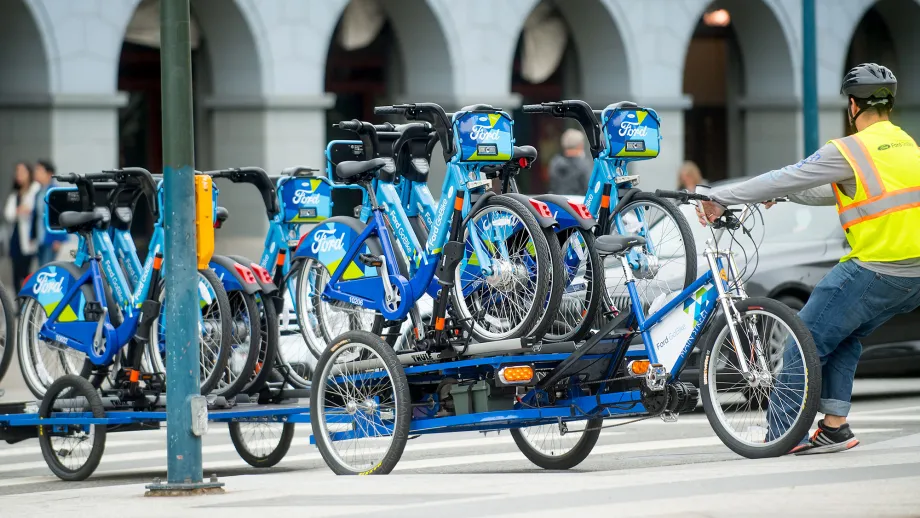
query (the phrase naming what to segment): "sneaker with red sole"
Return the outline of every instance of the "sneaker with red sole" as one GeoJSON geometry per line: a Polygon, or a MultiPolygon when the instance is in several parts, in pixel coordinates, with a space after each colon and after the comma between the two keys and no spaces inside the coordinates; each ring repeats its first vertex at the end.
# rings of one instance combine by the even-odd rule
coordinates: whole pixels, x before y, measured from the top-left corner
{"type": "Polygon", "coordinates": [[[811,437],[809,442],[811,446],[794,454],[799,455],[803,455],[827,453],[833,453],[848,450],[858,445],[860,441],[855,436],[852,432],[848,423],[845,423],[838,428],[832,428],[825,425],[823,420],[819,420],[817,429],[811,437]]]}

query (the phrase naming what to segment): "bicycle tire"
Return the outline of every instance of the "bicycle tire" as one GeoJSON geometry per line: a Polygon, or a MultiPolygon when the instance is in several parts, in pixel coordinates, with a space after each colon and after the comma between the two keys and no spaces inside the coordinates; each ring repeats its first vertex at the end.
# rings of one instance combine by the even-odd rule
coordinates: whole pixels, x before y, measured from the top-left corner
{"type": "Polygon", "coordinates": [[[231,329],[231,341],[230,352],[224,374],[220,379],[226,384],[222,386],[220,381],[212,393],[229,399],[242,391],[252,378],[256,363],[259,358],[262,335],[260,325],[261,318],[256,318],[261,312],[253,295],[240,291],[227,292],[231,310],[230,314],[232,318],[231,329]],[[240,335],[243,340],[248,339],[248,350],[235,378],[231,370],[233,366],[230,362],[239,360],[233,356],[240,353],[233,348],[245,344],[235,344],[237,333],[246,333],[248,337],[240,335]],[[245,307],[249,320],[248,324],[243,322],[237,322],[237,310],[245,307]]]}
{"type": "Polygon", "coordinates": [[[0,331],[2,343],[0,343],[0,381],[2,381],[10,365],[12,358],[15,353],[15,326],[16,322],[15,317],[14,304],[9,294],[4,286],[0,285],[0,305],[2,305],[3,330],[0,331]]]}
{"type": "Polygon", "coordinates": [[[785,305],[773,299],[765,298],[749,298],[735,303],[735,307],[741,315],[743,320],[745,315],[752,312],[758,312],[771,315],[781,321],[792,333],[797,340],[803,357],[803,371],[806,381],[800,415],[789,429],[777,440],[771,443],[765,442],[756,446],[739,441],[718,416],[722,411],[721,402],[714,401],[712,391],[718,389],[718,381],[710,379],[710,367],[715,374],[721,357],[711,358],[719,337],[727,325],[726,315],[721,312],[711,324],[702,341],[701,349],[702,355],[699,384],[704,410],[714,431],[727,447],[746,458],[764,458],[785,455],[805,437],[817,414],[821,387],[821,368],[816,346],[810,332],[798,316],[785,305]]]}
{"type": "Polygon", "coordinates": [[[261,338],[259,354],[252,377],[248,384],[243,388],[243,392],[251,395],[259,392],[268,380],[275,365],[280,338],[278,317],[274,301],[262,294],[258,303],[260,311],[260,328],[261,338]]]}
{"type": "MultiPolygon", "coordinates": [[[[566,250],[562,250],[561,244],[567,243],[576,234],[584,241],[587,254],[586,277],[590,273],[590,278],[585,280],[589,285],[587,289],[590,298],[579,323],[575,325],[570,332],[562,334],[553,334],[554,327],[544,336],[544,340],[552,342],[575,341],[580,341],[590,332],[595,319],[599,313],[600,305],[604,295],[605,288],[603,270],[603,262],[598,253],[595,246],[595,238],[592,232],[579,228],[573,228],[557,234],[560,245],[560,252],[564,258],[566,250]]],[[[560,306],[560,312],[564,311],[565,297],[564,291],[560,306]]]]}
{"type": "MultiPolygon", "coordinates": [[[[666,199],[661,198],[652,193],[646,192],[638,192],[632,199],[611,216],[612,219],[617,213],[621,215],[642,205],[654,206],[666,214],[677,225],[685,259],[683,282],[679,288],[683,289],[691,285],[698,278],[697,265],[697,254],[695,242],[692,232],[686,219],[678,207],[666,199]]],[[[608,279],[606,286],[620,286],[624,284],[622,279],[613,282],[608,279]]],[[[611,234],[617,233],[616,227],[611,220],[610,230],[611,234]]],[[[644,251],[648,252],[647,246],[643,246],[644,251]]],[[[621,310],[626,309],[621,306],[621,310]]],[[[650,302],[645,300],[646,304],[650,302]]],[[[619,271],[618,267],[615,271],[619,271]]],[[[609,288],[605,291],[609,292],[609,288]]]]}
{"type": "Polygon", "coordinates": [[[563,293],[567,285],[564,266],[562,262],[562,249],[556,233],[553,228],[544,228],[543,231],[547,244],[552,263],[550,286],[544,309],[534,325],[534,331],[528,335],[537,340],[543,339],[555,321],[562,299],[563,293]]]}
{"type": "MultiPolygon", "coordinates": [[[[79,481],[84,480],[92,474],[98,466],[104,451],[107,427],[103,425],[90,425],[93,435],[91,450],[85,461],[76,469],[64,466],[52,444],[53,437],[59,437],[59,432],[52,426],[47,430],[41,424],[38,428],[38,437],[43,457],[50,470],[59,478],[66,481],[79,481]]],[[[89,381],[77,375],[67,375],[55,380],[48,389],[41,403],[39,410],[39,418],[49,418],[55,412],[54,403],[60,397],[67,399],[83,397],[85,400],[84,410],[91,412],[94,418],[105,418],[105,412],[100,396],[89,381]]],[[[72,456],[73,449],[64,450],[64,457],[72,456]]],[[[75,444],[78,446],[84,441],[80,441],[75,444]]]]}
{"type": "MultiPolygon", "coordinates": [[[[503,195],[494,195],[480,208],[477,214],[497,206],[505,209],[515,214],[531,237],[534,247],[534,255],[537,261],[537,274],[534,285],[533,301],[547,300],[549,294],[553,263],[556,259],[551,257],[545,234],[530,211],[517,201],[503,195]]],[[[469,309],[463,310],[466,306],[462,291],[463,287],[461,282],[455,282],[450,294],[453,307],[459,312],[460,319],[471,319],[468,327],[473,338],[480,342],[523,337],[533,328],[543,309],[543,305],[532,302],[528,312],[512,330],[504,335],[487,336],[482,332],[469,309]]],[[[463,230],[462,240],[466,241],[469,231],[469,226],[463,230]]],[[[476,218],[476,214],[470,214],[469,219],[472,225],[476,218]]],[[[461,266],[458,265],[455,278],[459,279],[461,266]]]]}
{"type": "Polygon", "coordinates": [[[295,423],[265,422],[235,422],[228,423],[231,441],[240,457],[249,465],[256,468],[271,468],[280,462],[288,452],[294,437],[295,429],[295,423]],[[253,452],[242,429],[245,424],[258,427],[281,425],[282,430],[277,443],[270,451],[264,454],[253,452]]]}
{"type": "MultiPolygon", "coordinates": [[[[559,455],[547,455],[537,450],[525,435],[524,428],[514,428],[510,430],[511,435],[519,450],[534,464],[541,468],[551,470],[565,470],[573,468],[586,459],[598,441],[603,422],[603,418],[586,419],[585,426],[587,431],[570,433],[580,433],[579,439],[573,447],[563,454],[559,455]]],[[[555,424],[543,426],[559,426],[555,424]]]]}
{"type": "MultiPolygon", "coordinates": [[[[405,372],[394,350],[378,336],[365,331],[349,331],[335,338],[335,345],[326,349],[317,364],[313,378],[310,405],[311,425],[316,445],[327,465],[338,475],[378,475],[390,473],[399,461],[408,440],[412,410],[409,387],[405,372]],[[332,372],[336,359],[346,351],[352,343],[370,350],[375,359],[364,358],[360,363],[380,364],[387,373],[382,379],[388,380],[393,393],[393,409],[389,411],[394,422],[391,442],[379,458],[367,463],[369,467],[358,468],[341,459],[328,434],[335,433],[327,429],[324,419],[328,412],[327,403],[337,402],[344,396],[352,399],[346,405],[368,400],[356,391],[337,392],[327,395],[326,382],[336,385],[347,380],[350,376],[332,372]]],[[[389,393],[389,388],[384,391],[377,390],[373,392],[378,403],[389,393]]],[[[374,426],[370,430],[377,432],[381,427],[374,426]]],[[[355,429],[363,429],[357,423],[355,429]]],[[[375,410],[382,414],[378,405],[375,410]]],[[[359,411],[356,416],[364,414],[359,411]]]]}

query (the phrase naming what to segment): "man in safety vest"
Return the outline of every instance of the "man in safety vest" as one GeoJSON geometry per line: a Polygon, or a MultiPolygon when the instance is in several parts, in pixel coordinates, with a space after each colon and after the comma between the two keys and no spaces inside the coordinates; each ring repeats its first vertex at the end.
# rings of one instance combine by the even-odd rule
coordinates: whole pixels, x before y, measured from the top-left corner
{"type": "Polygon", "coordinates": [[[727,205],[758,202],[788,195],[793,202],[809,205],[835,205],[851,251],[817,285],[799,315],[813,335],[821,360],[823,385],[819,409],[826,417],[818,423],[818,431],[794,449],[794,453],[826,453],[850,449],[859,443],[845,421],[849,410],[855,372],[862,348],[859,339],[867,336],[894,315],[914,311],[920,304],[920,151],[912,137],[888,120],[897,91],[897,79],[887,67],[871,63],[854,67],[844,77],[841,93],[848,97],[848,120],[857,133],[848,137],[832,140],[804,161],[713,192],[710,197],[717,202],[704,202],[700,222],[713,221],[723,213],[727,205]]]}

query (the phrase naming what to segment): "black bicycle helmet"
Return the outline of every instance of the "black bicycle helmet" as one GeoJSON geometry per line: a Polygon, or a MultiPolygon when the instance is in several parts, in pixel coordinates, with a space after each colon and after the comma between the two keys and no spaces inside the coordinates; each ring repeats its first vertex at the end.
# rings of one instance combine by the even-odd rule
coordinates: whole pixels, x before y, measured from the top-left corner
{"type": "Polygon", "coordinates": [[[897,80],[895,76],[887,67],[872,63],[865,63],[852,68],[844,78],[841,89],[841,93],[858,99],[862,99],[895,97],[897,90],[897,80]]]}

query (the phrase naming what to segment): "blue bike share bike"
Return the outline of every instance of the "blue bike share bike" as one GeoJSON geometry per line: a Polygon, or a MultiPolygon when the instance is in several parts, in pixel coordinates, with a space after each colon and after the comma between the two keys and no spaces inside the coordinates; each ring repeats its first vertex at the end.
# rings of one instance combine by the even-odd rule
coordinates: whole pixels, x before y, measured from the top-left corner
{"type": "MultiPolygon", "coordinates": [[[[74,184],[77,189],[57,188],[49,191],[47,201],[49,208],[47,225],[50,231],[64,231],[77,234],[81,240],[73,262],[55,262],[40,268],[18,292],[22,302],[18,328],[20,364],[27,387],[40,398],[55,380],[66,374],[79,374],[100,388],[105,382],[125,396],[141,401],[146,395],[159,393],[165,387],[163,370],[153,368],[146,354],[149,342],[158,343],[164,291],[161,285],[163,234],[161,221],[158,216],[146,261],[135,283],[128,283],[123,268],[131,262],[124,252],[133,248],[133,241],[120,244],[116,253],[111,225],[130,225],[130,211],[111,211],[114,200],[127,190],[130,196],[144,196],[156,216],[158,209],[154,180],[148,171],[139,167],[84,175],[68,174],[55,177],[59,182],[74,184]]],[[[202,333],[201,376],[202,393],[208,393],[218,385],[229,356],[230,322],[227,318],[229,303],[219,280],[210,270],[201,270],[198,287],[202,315],[199,325],[202,333]]],[[[115,233],[116,239],[126,238],[124,233],[115,233]]]]}
{"type": "Polygon", "coordinates": [[[358,121],[341,122],[339,127],[357,132],[362,141],[365,160],[340,162],[336,167],[337,180],[361,187],[367,195],[361,218],[333,217],[320,224],[302,239],[292,259],[298,262],[297,314],[308,346],[318,357],[336,335],[329,323],[333,311],[352,314],[344,329],[379,330],[411,317],[415,346],[441,354],[446,344],[431,342],[431,331],[450,327],[456,336],[469,334],[478,342],[507,340],[511,347],[532,331],[548,300],[554,259],[550,254],[545,235],[529,209],[517,201],[485,190],[492,182],[481,173],[484,166],[509,160],[513,145],[510,117],[500,110],[478,106],[454,114],[450,119],[437,104],[426,103],[376,108],[376,113],[401,115],[432,125],[443,147],[448,170],[438,208],[422,245],[403,209],[401,199],[391,180],[380,175],[391,172],[392,159],[378,157],[379,143],[375,125],[358,121]],[[442,301],[450,313],[423,323],[416,302],[425,294],[442,301]],[[454,231],[450,207],[460,202],[462,244],[449,246],[449,233],[454,231]],[[447,282],[435,273],[445,260],[453,266],[458,282],[447,282]],[[455,194],[465,194],[457,203],[455,194]],[[438,297],[443,290],[450,298],[438,297]]]}

